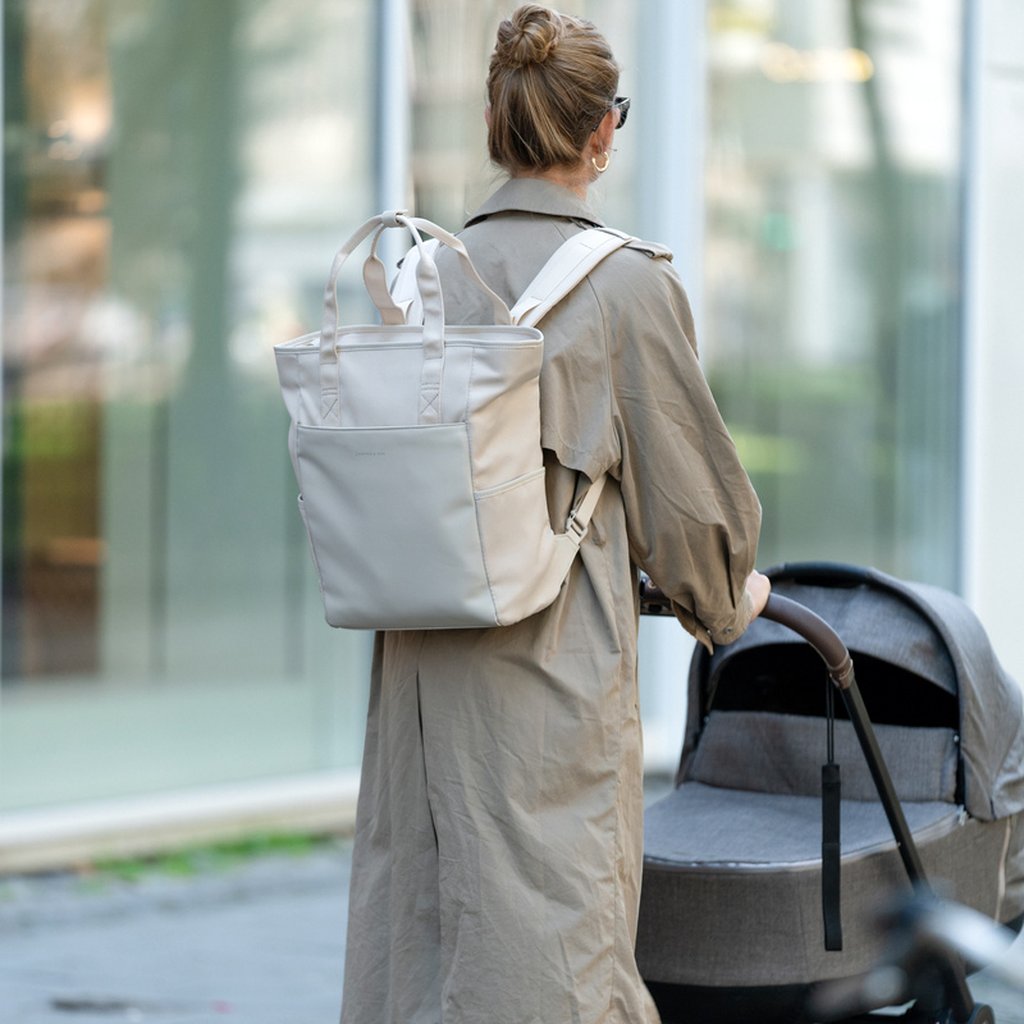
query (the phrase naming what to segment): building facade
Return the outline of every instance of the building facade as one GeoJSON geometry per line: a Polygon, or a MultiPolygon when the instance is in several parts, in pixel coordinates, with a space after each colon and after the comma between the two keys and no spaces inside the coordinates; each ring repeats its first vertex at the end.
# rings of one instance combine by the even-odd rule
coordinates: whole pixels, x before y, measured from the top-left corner
{"type": "MultiPolygon", "coordinates": [[[[2,687],[0,693],[0,852],[48,835],[123,834],[136,822],[207,815],[210,823],[334,821],[348,812],[357,780],[370,638],[325,627],[295,500],[271,347],[316,325],[323,280],[335,248],[370,211],[399,205],[455,228],[500,180],[485,156],[482,86],[495,28],[510,3],[448,0],[4,0],[2,687]]],[[[1017,529],[1023,504],[1018,391],[1024,360],[1018,327],[1024,204],[1015,187],[1024,161],[1024,15],[1011,0],[644,0],[568,0],[560,7],[593,19],[613,43],[634,106],[594,203],[611,224],[670,244],[694,305],[704,366],[765,506],[761,565],[806,559],[858,562],[960,591],[977,608],[1008,668],[1024,678],[1017,581],[1024,576],[1017,529]]],[[[668,766],[680,744],[687,643],[664,623],[643,623],[642,690],[651,766],[668,766]]],[[[367,317],[356,273],[340,289],[344,317],[367,317]]]]}

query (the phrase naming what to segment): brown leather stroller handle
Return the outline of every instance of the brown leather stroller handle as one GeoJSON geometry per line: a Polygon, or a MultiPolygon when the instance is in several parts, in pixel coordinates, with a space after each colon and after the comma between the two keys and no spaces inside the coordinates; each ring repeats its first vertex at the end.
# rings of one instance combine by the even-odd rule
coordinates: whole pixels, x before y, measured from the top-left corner
{"type": "Polygon", "coordinates": [[[847,690],[854,682],[853,664],[846,646],[832,627],[815,613],[802,604],[772,592],[760,617],[779,623],[787,627],[807,641],[817,652],[827,666],[830,677],[841,690],[847,690]]]}
{"type": "MultiPolygon", "coordinates": [[[[854,680],[852,660],[845,645],[829,624],[808,608],[788,598],[772,592],[760,617],[785,625],[810,644],[826,664],[831,678],[841,690],[847,690],[854,680]]],[[[671,600],[645,575],[640,581],[639,592],[641,613],[653,615],[671,614],[671,600]]]]}

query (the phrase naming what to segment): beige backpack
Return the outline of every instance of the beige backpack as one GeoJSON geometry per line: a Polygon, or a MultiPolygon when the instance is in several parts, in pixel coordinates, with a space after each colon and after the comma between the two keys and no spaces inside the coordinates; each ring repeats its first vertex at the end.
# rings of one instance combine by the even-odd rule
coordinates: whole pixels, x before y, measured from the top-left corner
{"type": "Polygon", "coordinates": [[[569,516],[562,534],[551,530],[546,499],[538,402],[544,338],[535,325],[607,255],[631,241],[630,237],[601,227],[580,232],[557,250],[512,310],[480,279],[461,240],[429,221],[390,211],[370,219],[356,231],[335,257],[325,289],[323,329],[274,347],[280,383],[291,421],[289,448],[300,490],[299,503],[319,578],[328,624],[346,628],[397,629],[488,627],[515,623],[552,603],[567,576],[605,481],[595,480],[569,516]],[[456,251],[466,274],[491,299],[493,325],[446,325],[433,244],[423,242],[423,232],[456,251]],[[379,325],[338,326],[336,280],[348,256],[372,233],[374,239],[364,266],[364,283],[382,318],[379,325]],[[396,227],[408,228],[416,244],[392,290],[376,248],[384,230],[396,227]]]}

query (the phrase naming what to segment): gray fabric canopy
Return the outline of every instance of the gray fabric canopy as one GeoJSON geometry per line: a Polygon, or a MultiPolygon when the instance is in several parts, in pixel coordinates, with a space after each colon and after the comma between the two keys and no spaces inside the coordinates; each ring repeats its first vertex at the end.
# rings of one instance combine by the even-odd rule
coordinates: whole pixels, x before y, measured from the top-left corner
{"type": "MultiPolygon", "coordinates": [[[[938,587],[902,581],[875,570],[815,563],[804,565],[785,565],[769,571],[775,591],[808,606],[832,626],[852,653],[856,670],[857,655],[868,655],[905,670],[958,697],[964,805],[969,814],[981,820],[996,820],[1024,810],[1024,694],[1017,682],[1003,670],[977,617],[959,597],[938,587]]],[[[690,671],[688,720],[681,765],[685,767],[696,745],[709,691],[725,666],[740,653],[782,644],[803,644],[802,640],[783,626],[759,618],[732,646],[720,647],[710,656],[701,647],[695,652],[690,671]]]]}

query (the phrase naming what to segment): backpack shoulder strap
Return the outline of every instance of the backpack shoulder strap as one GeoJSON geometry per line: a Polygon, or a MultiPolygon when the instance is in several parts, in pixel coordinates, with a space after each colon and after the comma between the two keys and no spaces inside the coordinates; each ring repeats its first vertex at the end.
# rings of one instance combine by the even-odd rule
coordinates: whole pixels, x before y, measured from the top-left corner
{"type": "MultiPolygon", "coordinates": [[[[550,258],[528,286],[512,310],[512,323],[528,327],[534,326],[579,284],[604,259],[619,248],[637,245],[637,238],[609,228],[591,228],[580,232],[566,240],[550,258]]],[[[416,322],[421,315],[415,281],[416,269],[421,253],[415,245],[405,256],[391,288],[392,299],[404,314],[407,322],[416,322]]],[[[441,244],[432,238],[424,244],[424,249],[432,255],[441,244]]]]}
{"type": "Polygon", "coordinates": [[[512,322],[521,326],[534,326],[579,284],[602,261],[613,252],[636,240],[632,236],[607,228],[591,228],[580,232],[567,239],[549,259],[528,286],[512,309],[512,322]]]}
{"type": "MultiPolygon", "coordinates": [[[[511,311],[512,323],[531,328],[584,280],[593,269],[612,253],[636,240],[632,236],[607,228],[592,228],[579,232],[565,241],[540,270],[511,311]]],[[[565,547],[566,558],[572,558],[586,533],[607,479],[607,474],[601,474],[590,486],[568,515],[565,532],[557,538],[565,547]]]]}

